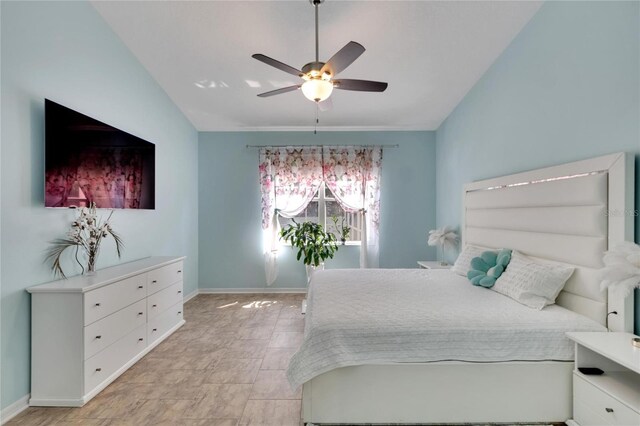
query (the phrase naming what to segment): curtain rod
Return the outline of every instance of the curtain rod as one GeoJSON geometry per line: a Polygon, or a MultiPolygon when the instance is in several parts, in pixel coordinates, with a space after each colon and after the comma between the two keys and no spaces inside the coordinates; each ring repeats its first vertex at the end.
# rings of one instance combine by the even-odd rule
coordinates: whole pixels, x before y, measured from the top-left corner
{"type": "Polygon", "coordinates": [[[327,145],[294,145],[290,144],[288,145],[246,145],[246,148],[268,148],[291,147],[324,147],[369,147],[392,148],[399,148],[399,144],[370,145],[347,145],[343,144],[327,145]]]}

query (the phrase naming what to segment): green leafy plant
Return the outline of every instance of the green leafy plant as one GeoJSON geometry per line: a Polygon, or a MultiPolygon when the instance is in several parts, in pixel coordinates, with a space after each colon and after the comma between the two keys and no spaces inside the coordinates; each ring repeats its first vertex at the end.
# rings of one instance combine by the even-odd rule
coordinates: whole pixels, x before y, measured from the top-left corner
{"type": "Polygon", "coordinates": [[[307,222],[297,223],[294,219],[293,223],[284,228],[280,232],[280,237],[285,241],[290,243],[292,247],[298,248],[297,260],[303,259],[303,263],[306,265],[318,266],[328,258],[332,258],[338,249],[337,240],[333,233],[325,231],[322,225],[312,222],[307,222]]]}
{"type": "Polygon", "coordinates": [[[343,245],[344,244],[345,244],[350,235],[351,227],[345,224],[345,220],[346,220],[345,216],[341,216],[340,218],[337,216],[332,216],[331,219],[333,222],[336,230],[338,230],[340,234],[340,239],[343,245]],[[341,218],[341,223],[339,227],[338,222],[341,218]]]}

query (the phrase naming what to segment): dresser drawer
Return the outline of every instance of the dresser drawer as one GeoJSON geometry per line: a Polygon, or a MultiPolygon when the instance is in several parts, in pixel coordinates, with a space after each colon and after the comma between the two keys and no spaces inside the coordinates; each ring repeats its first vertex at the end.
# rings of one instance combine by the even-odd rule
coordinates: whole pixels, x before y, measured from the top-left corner
{"type": "Polygon", "coordinates": [[[148,331],[147,329],[149,344],[151,345],[175,325],[182,321],[183,317],[183,306],[182,302],[179,302],[148,322],[148,331]]]}
{"type": "Polygon", "coordinates": [[[146,300],[141,300],[93,323],[84,328],[84,359],[89,358],[106,348],[136,328],[146,324],[147,318],[146,312],[147,308],[146,300]]]}
{"type": "Polygon", "coordinates": [[[84,325],[90,324],[140,300],[146,297],[147,293],[146,286],[147,274],[141,274],[88,292],[84,294],[84,325]]]}
{"type": "Polygon", "coordinates": [[[100,384],[147,347],[146,330],[146,325],[142,325],[131,332],[102,351],[85,361],[84,376],[84,394],[88,393],[100,384]]]}
{"type": "Polygon", "coordinates": [[[157,269],[148,272],[148,294],[151,295],[179,281],[183,281],[183,261],[173,263],[157,269]]]}
{"type": "Polygon", "coordinates": [[[149,318],[154,318],[166,310],[170,307],[183,300],[183,283],[180,281],[148,297],[147,302],[147,310],[149,318]]]}
{"type": "Polygon", "coordinates": [[[581,425],[598,425],[635,426],[640,425],[640,414],[628,407],[576,374],[574,374],[574,416],[576,421],[581,425]]]}

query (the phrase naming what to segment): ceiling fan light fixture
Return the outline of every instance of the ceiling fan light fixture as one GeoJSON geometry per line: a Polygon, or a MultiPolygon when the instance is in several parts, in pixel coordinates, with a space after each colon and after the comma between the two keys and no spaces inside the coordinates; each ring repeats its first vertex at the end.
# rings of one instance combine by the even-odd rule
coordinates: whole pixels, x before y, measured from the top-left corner
{"type": "Polygon", "coordinates": [[[312,79],[303,83],[301,87],[303,93],[306,98],[312,101],[317,102],[321,102],[327,99],[331,94],[333,90],[333,84],[329,81],[324,80],[320,79],[312,79]]]}

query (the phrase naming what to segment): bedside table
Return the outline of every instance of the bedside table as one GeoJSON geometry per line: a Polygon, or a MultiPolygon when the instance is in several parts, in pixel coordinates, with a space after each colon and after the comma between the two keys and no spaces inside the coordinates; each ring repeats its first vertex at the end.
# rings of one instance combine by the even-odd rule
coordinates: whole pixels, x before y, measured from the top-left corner
{"type": "Polygon", "coordinates": [[[440,261],[417,261],[419,268],[424,269],[450,269],[453,265],[450,264],[442,265],[440,261]]]}
{"type": "Polygon", "coordinates": [[[640,425],[640,348],[634,347],[631,342],[634,334],[617,332],[569,332],[566,336],[575,342],[575,369],[573,375],[573,420],[568,421],[567,425],[640,425]],[[601,375],[586,375],[578,371],[578,367],[597,367],[605,372],[601,375]]]}

